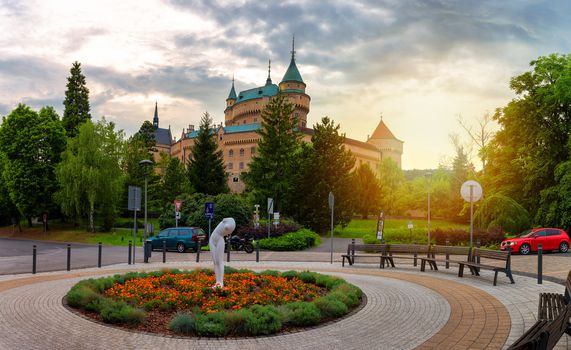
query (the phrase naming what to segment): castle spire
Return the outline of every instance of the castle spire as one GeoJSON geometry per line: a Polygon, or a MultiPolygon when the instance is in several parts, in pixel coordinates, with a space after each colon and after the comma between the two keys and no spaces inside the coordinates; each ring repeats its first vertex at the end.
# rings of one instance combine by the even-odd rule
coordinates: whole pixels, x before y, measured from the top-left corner
{"type": "Polygon", "coordinates": [[[155,107],[153,122],[153,127],[156,129],[160,128],[159,127],[158,109],[158,103],[156,100],[155,107]]]}
{"type": "Polygon", "coordinates": [[[227,99],[228,100],[236,100],[237,98],[234,85],[234,77],[233,75],[232,81],[232,85],[231,90],[227,99]]]}
{"type": "Polygon", "coordinates": [[[270,58],[268,65],[268,76],[266,82],[266,86],[271,85],[272,83],[271,76],[270,78],[271,72],[271,60],[270,58]]]}
{"type": "Polygon", "coordinates": [[[289,81],[304,83],[300,73],[296,65],[295,60],[295,35],[292,40],[292,44],[291,59],[290,64],[282,80],[282,82],[289,81]]]}

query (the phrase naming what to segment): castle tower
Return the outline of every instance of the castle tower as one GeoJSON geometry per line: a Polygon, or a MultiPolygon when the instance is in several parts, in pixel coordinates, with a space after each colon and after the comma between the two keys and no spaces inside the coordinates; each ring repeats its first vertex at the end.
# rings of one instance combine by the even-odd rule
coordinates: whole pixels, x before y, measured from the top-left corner
{"type": "Polygon", "coordinates": [[[397,163],[400,168],[401,166],[401,159],[403,151],[403,146],[404,142],[396,138],[384,122],[381,116],[381,119],[373,134],[366,142],[373,145],[380,151],[380,160],[382,161],[385,157],[389,157],[397,163]]]}
{"type": "Polygon", "coordinates": [[[307,127],[307,115],[309,112],[310,97],[305,92],[306,85],[303,80],[295,62],[295,38],[293,38],[290,64],[279,85],[280,91],[286,95],[291,103],[296,107],[294,112],[299,119],[300,127],[307,127]]]}
{"type": "Polygon", "coordinates": [[[237,97],[235,90],[234,83],[234,78],[233,76],[231,89],[229,95],[226,100],[227,106],[227,108],[232,106],[236,101],[237,97]]]}

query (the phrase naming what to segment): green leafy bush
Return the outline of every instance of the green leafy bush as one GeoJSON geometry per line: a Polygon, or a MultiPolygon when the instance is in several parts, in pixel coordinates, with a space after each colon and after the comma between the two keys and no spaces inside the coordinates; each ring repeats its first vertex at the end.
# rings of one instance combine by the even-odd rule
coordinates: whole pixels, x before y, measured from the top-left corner
{"type": "Polygon", "coordinates": [[[321,318],[321,314],[320,311],[315,304],[308,302],[298,302],[284,305],[280,307],[280,311],[283,317],[284,323],[289,325],[296,326],[309,326],[318,324],[321,318]]]}
{"type": "Polygon", "coordinates": [[[248,309],[239,309],[239,310],[227,312],[225,314],[225,318],[226,334],[241,335],[248,335],[245,325],[247,320],[253,317],[252,312],[248,309]]]}
{"type": "Polygon", "coordinates": [[[249,309],[250,313],[246,319],[244,327],[247,332],[252,335],[265,335],[272,334],[280,330],[282,326],[282,316],[276,308],[269,305],[264,306],[258,305],[254,305],[249,309]]]}
{"type": "Polygon", "coordinates": [[[146,317],[146,313],[144,311],[130,306],[125,303],[120,303],[108,302],[101,308],[100,313],[103,321],[107,323],[116,324],[127,324],[136,325],[144,321],[146,317]]]}
{"type": "Polygon", "coordinates": [[[281,275],[282,277],[287,279],[290,280],[294,278],[299,278],[299,274],[298,272],[293,270],[289,270],[289,271],[282,272],[281,275]]]}
{"type": "Polygon", "coordinates": [[[335,296],[327,295],[327,296],[316,299],[312,302],[320,311],[322,318],[335,318],[344,315],[349,311],[345,303],[335,296]]]}
{"type": "Polygon", "coordinates": [[[72,307],[84,307],[99,298],[99,294],[87,285],[85,284],[78,284],[71,288],[71,290],[67,293],[66,297],[67,299],[67,303],[72,307]]]}
{"type": "Polygon", "coordinates": [[[475,226],[483,230],[496,229],[502,231],[508,232],[513,234],[521,232],[530,227],[531,222],[529,213],[524,207],[511,198],[500,194],[495,194],[486,198],[475,213],[474,218],[475,226]]]}
{"type": "Polygon", "coordinates": [[[308,271],[304,271],[300,273],[299,272],[299,277],[303,282],[308,283],[316,283],[317,275],[317,273],[308,271]]]}
{"type": "Polygon", "coordinates": [[[194,325],[196,333],[201,336],[211,336],[218,337],[226,335],[226,330],[225,321],[226,317],[224,312],[212,312],[214,313],[200,314],[196,314],[195,319],[194,325]]]}
{"type": "Polygon", "coordinates": [[[332,276],[326,275],[318,274],[316,278],[315,284],[319,286],[327,288],[328,290],[332,290],[334,288],[338,285],[344,283],[346,283],[343,279],[332,276]]]}
{"type": "Polygon", "coordinates": [[[303,229],[295,232],[288,233],[278,237],[262,239],[260,241],[260,248],[263,249],[277,251],[294,251],[306,249],[316,245],[320,243],[319,235],[307,229],[303,229]]]}
{"type": "Polygon", "coordinates": [[[171,320],[168,325],[168,329],[169,329],[176,333],[180,334],[189,335],[194,331],[195,327],[194,319],[191,314],[185,313],[177,313],[171,320]]]}
{"type": "Polygon", "coordinates": [[[352,285],[346,283],[342,283],[335,286],[335,287],[330,295],[336,298],[344,303],[348,307],[354,307],[359,305],[362,294],[362,292],[359,288],[352,285]]]}

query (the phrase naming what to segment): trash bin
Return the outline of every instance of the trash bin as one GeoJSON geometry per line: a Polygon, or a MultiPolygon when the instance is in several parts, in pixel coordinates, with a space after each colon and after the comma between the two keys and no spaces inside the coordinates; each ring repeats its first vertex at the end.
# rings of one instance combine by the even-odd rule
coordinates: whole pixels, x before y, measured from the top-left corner
{"type": "Polygon", "coordinates": [[[144,249],[144,262],[147,263],[148,263],[149,258],[151,257],[152,249],[152,241],[149,239],[148,238],[145,242],[144,249]]]}

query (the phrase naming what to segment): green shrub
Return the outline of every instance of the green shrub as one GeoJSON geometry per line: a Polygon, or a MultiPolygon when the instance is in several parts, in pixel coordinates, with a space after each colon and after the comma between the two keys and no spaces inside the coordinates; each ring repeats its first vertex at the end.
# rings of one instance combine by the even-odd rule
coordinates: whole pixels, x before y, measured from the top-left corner
{"type": "Polygon", "coordinates": [[[195,328],[195,324],[192,315],[185,313],[177,313],[171,320],[168,325],[168,329],[169,329],[176,333],[181,334],[189,335],[193,332],[195,328]]]}
{"type": "Polygon", "coordinates": [[[226,335],[225,316],[225,312],[212,312],[214,313],[200,314],[196,314],[194,322],[194,325],[196,333],[201,336],[211,336],[218,337],[226,335]]]}
{"type": "Polygon", "coordinates": [[[316,282],[317,274],[314,272],[306,271],[302,271],[304,272],[299,273],[299,277],[303,282],[308,283],[314,283],[316,282]]]}
{"type": "Polygon", "coordinates": [[[303,229],[296,232],[288,233],[278,237],[261,239],[260,242],[260,248],[263,249],[277,251],[291,251],[302,250],[316,245],[320,243],[319,235],[307,229],[303,229]]]}
{"type": "Polygon", "coordinates": [[[334,289],[333,292],[328,294],[338,299],[344,303],[348,307],[354,307],[358,305],[361,301],[362,291],[358,288],[354,286],[347,283],[337,285],[334,289]]]}
{"type": "Polygon", "coordinates": [[[258,305],[254,305],[249,309],[250,313],[247,318],[244,326],[247,332],[252,335],[265,335],[272,334],[280,330],[282,326],[282,316],[275,307],[268,305],[264,306],[258,305]]]}
{"type": "Polygon", "coordinates": [[[276,277],[280,276],[280,272],[276,270],[266,270],[258,273],[260,274],[258,275],[267,275],[271,276],[276,277]]]}
{"type": "Polygon", "coordinates": [[[299,277],[299,273],[298,272],[293,270],[289,270],[281,273],[281,277],[285,278],[289,280],[294,279],[292,278],[297,278],[299,277]]]}
{"type": "Polygon", "coordinates": [[[497,229],[508,232],[513,234],[521,232],[530,227],[531,222],[529,213],[524,207],[511,198],[500,194],[495,194],[485,198],[474,215],[474,224],[479,228],[483,230],[497,229]]]}
{"type": "Polygon", "coordinates": [[[144,321],[146,317],[146,315],[144,311],[130,306],[123,302],[119,303],[109,302],[102,306],[100,313],[103,321],[107,323],[116,324],[127,324],[136,325],[144,321]]]}
{"type": "Polygon", "coordinates": [[[324,318],[335,318],[344,315],[348,312],[348,309],[345,303],[344,303],[335,296],[327,295],[327,296],[315,299],[312,303],[314,303],[316,307],[320,310],[321,316],[324,318]]]}
{"type": "Polygon", "coordinates": [[[321,320],[321,315],[320,311],[315,304],[307,302],[298,302],[284,305],[280,307],[280,311],[283,317],[284,323],[294,326],[309,326],[317,324],[321,320]]]}
{"type": "Polygon", "coordinates": [[[96,300],[100,297],[95,291],[85,284],[83,285],[78,284],[71,288],[71,289],[66,296],[68,305],[72,307],[79,307],[83,308],[95,300],[96,300]]]}
{"type": "Polygon", "coordinates": [[[254,317],[249,309],[240,309],[239,310],[226,312],[225,319],[226,334],[241,335],[248,335],[245,327],[247,319],[254,317]]]}
{"type": "Polygon", "coordinates": [[[328,290],[331,290],[336,286],[343,283],[346,283],[343,279],[336,277],[326,275],[318,274],[316,278],[315,284],[319,286],[324,287],[328,290]]]}

